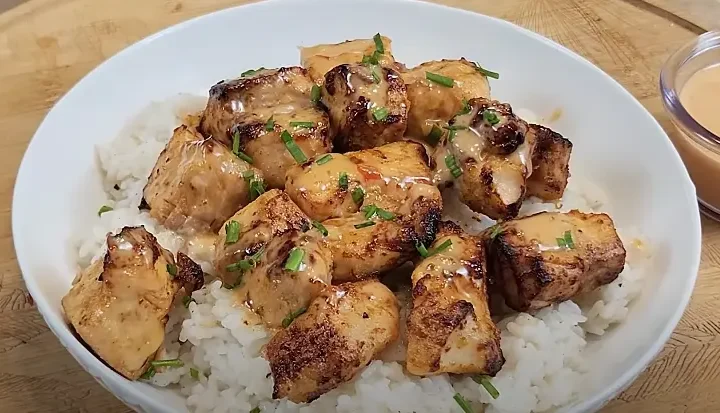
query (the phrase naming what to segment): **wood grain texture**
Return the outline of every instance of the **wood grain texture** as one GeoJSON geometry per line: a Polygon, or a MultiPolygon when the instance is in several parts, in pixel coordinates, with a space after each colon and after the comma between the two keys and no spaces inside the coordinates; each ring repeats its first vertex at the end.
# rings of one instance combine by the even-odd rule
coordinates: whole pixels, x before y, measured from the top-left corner
{"type": "MultiPolygon", "coordinates": [[[[83,372],[45,326],[22,282],[13,250],[10,228],[10,200],[16,171],[28,141],[44,115],[58,98],[91,69],[124,47],[158,30],[191,17],[245,2],[232,0],[31,0],[0,15],[0,130],[4,131],[0,144],[0,345],[0,410],[22,413],[63,412],[95,412],[112,413],[129,411],[83,372]]],[[[584,56],[607,72],[632,92],[670,133],[675,133],[658,99],[657,83],[660,67],[671,52],[703,30],[719,22],[717,0],[675,0],[437,0],[445,4],[500,17],[545,35],[584,56]]],[[[606,408],[607,412],[657,413],[670,412],[703,413],[720,408],[720,325],[716,314],[720,314],[720,225],[703,219],[703,257],[699,280],[690,306],[672,338],[650,368],[626,391],[606,408]]]]}

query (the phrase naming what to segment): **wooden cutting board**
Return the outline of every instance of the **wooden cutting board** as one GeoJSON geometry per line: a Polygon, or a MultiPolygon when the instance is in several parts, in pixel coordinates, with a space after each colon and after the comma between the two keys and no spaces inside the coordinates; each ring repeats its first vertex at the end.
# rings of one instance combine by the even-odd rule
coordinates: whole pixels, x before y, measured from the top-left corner
{"type": "MultiPolygon", "coordinates": [[[[57,99],[91,69],[124,47],[162,28],[198,15],[245,2],[232,0],[30,0],[0,16],[0,211],[0,410],[19,413],[63,412],[124,412],[129,411],[81,369],[48,330],[23,284],[13,250],[10,226],[10,200],[16,171],[28,141],[45,114],[57,99]]],[[[437,0],[441,3],[503,18],[540,33],[586,57],[627,87],[670,133],[675,133],[661,107],[657,86],[660,67],[671,52],[700,33],[720,23],[720,2],[714,0],[437,0]]],[[[606,408],[607,412],[657,413],[670,412],[703,413],[720,410],[720,312],[720,225],[703,219],[703,257],[699,280],[690,306],[672,338],[650,368],[626,391],[606,408]]],[[[52,219],[52,207],[48,205],[48,215],[37,219],[52,219]]],[[[16,3],[21,0],[0,0],[0,5],[16,3]]],[[[72,137],[58,136],[59,141],[72,137]]]]}

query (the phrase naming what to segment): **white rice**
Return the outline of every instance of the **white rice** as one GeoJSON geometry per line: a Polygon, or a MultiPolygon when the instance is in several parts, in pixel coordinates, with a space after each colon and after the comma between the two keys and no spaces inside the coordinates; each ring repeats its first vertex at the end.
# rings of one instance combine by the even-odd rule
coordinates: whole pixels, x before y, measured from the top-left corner
{"type": "MultiPolygon", "coordinates": [[[[400,363],[405,359],[402,341],[383,353],[383,360],[374,361],[354,380],[324,395],[309,405],[272,400],[272,380],[268,362],[261,357],[261,349],[270,337],[262,327],[244,324],[245,311],[235,306],[231,293],[216,280],[193,294],[194,301],[187,309],[180,305],[171,312],[163,358],[181,358],[186,366],[157,373],[151,382],[159,386],[173,386],[185,398],[190,411],[201,413],[247,412],[258,406],[262,412],[303,413],[315,412],[412,413],[441,413],[462,411],[452,397],[459,392],[479,411],[484,403],[487,412],[522,413],[549,411],[574,401],[580,392],[586,370],[583,352],[589,340],[595,340],[614,324],[625,320],[630,302],[639,295],[644,272],[639,269],[650,252],[634,233],[619,230],[628,251],[627,266],[615,281],[583,297],[544,309],[534,314],[514,314],[498,323],[502,333],[501,346],[507,362],[492,382],[501,395],[493,400],[482,387],[469,378],[450,378],[447,374],[423,379],[407,374],[400,363]],[[192,377],[191,370],[198,371],[197,379],[192,377]]],[[[105,235],[128,225],[144,225],[165,248],[175,252],[186,244],[181,237],[157,224],[147,213],[137,210],[143,187],[158,155],[185,114],[202,110],[205,97],[181,95],[164,102],[151,104],[110,143],[97,148],[99,164],[108,197],[107,204],[113,207],[80,233],[76,242],[79,266],[83,268],[104,254],[105,235]]],[[[561,204],[526,202],[521,211],[521,215],[547,210],[601,211],[606,202],[603,192],[579,177],[572,177],[561,204]]],[[[449,192],[446,198],[445,213],[473,234],[494,223],[473,213],[449,192]]],[[[187,252],[209,272],[211,251],[190,248],[187,252]]]]}

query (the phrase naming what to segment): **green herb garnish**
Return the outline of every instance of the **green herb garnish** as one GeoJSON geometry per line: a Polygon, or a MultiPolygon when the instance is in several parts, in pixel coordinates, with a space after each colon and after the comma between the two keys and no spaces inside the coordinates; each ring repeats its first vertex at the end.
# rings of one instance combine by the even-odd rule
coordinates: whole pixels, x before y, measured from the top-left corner
{"type": "Polygon", "coordinates": [[[372,110],[372,114],[374,119],[379,122],[383,121],[388,117],[389,113],[388,109],[384,107],[377,107],[372,110]]]}
{"type": "Polygon", "coordinates": [[[424,258],[427,258],[429,255],[429,253],[427,249],[421,241],[417,241],[415,245],[416,249],[420,255],[424,258]]]}
{"type": "Polygon", "coordinates": [[[452,245],[452,240],[448,239],[438,246],[429,250],[425,247],[423,243],[418,240],[415,245],[417,251],[423,258],[427,258],[437,254],[447,249],[452,245]]]}
{"type": "Polygon", "coordinates": [[[495,239],[498,235],[502,233],[503,230],[500,224],[495,224],[497,225],[493,226],[492,230],[490,233],[490,239],[495,239]]]}
{"type": "Polygon", "coordinates": [[[493,111],[489,110],[484,110],[482,115],[484,120],[488,122],[491,125],[495,125],[500,122],[500,120],[496,114],[493,111]]]}
{"type": "Polygon", "coordinates": [[[377,214],[381,219],[386,220],[392,220],[395,218],[395,214],[389,211],[379,208],[378,207],[377,214]]]}
{"type": "Polygon", "coordinates": [[[239,239],[240,227],[240,223],[234,220],[230,220],[225,226],[226,234],[225,244],[231,244],[236,243],[239,239]]]}
{"type": "Polygon", "coordinates": [[[177,270],[178,272],[177,266],[174,264],[169,263],[167,264],[166,265],[166,269],[169,274],[170,274],[171,278],[174,278],[177,274],[177,270]]]}
{"type": "Polygon", "coordinates": [[[459,393],[455,393],[454,398],[453,396],[454,399],[463,411],[463,412],[468,413],[473,413],[473,412],[472,408],[467,400],[459,393]]]}
{"type": "Polygon", "coordinates": [[[238,131],[233,132],[232,152],[237,156],[251,165],[253,162],[252,158],[240,150],[240,135],[238,131]]]}
{"type": "Polygon", "coordinates": [[[457,178],[462,175],[462,171],[458,165],[455,156],[451,154],[449,154],[445,156],[445,163],[454,178],[457,178]]]}
{"type": "Polygon", "coordinates": [[[382,74],[378,72],[380,70],[378,65],[370,65],[370,69],[373,80],[376,84],[380,83],[382,79],[382,74]]]}
{"type": "Polygon", "coordinates": [[[282,132],[281,137],[287,149],[298,164],[301,164],[307,161],[306,155],[302,152],[301,148],[297,145],[293,138],[291,134],[287,130],[282,132]]]}
{"type": "Polygon", "coordinates": [[[311,101],[313,104],[317,104],[320,100],[321,96],[321,90],[319,86],[317,85],[313,85],[311,89],[310,97],[311,101]]]}
{"type": "Polygon", "coordinates": [[[170,359],[168,360],[157,360],[151,361],[151,366],[154,367],[174,367],[172,368],[180,367],[184,366],[184,363],[179,359],[170,359]]]}
{"type": "Polygon", "coordinates": [[[315,126],[314,122],[302,121],[292,121],[288,123],[291,127],[300,128],[311,128],[315,126]]]}
{"type": "Polygon", "coordinates": [[[457,114],[458,116],[467,114],[471,112],[471,108],[469,102],[465,99],[462,100],[462,105],[461,109],[457,114]]]}
{"type": "Polygon", "coordinates": [[[384,44],[383,44],[381,35],[378,32],[373,38],[377,52],[381,54],[384,54],[385,49],[384,48],[384,44]]]}
{"type": "Polygon", "coordinates": [[[348,176],[346,172],[341,172],[339,177],[338,182],[339,187],[343,190],[348,190],[349,180],[348,176]]]}
{"type": "Polygon", "coordinates": [[[256,407],[252,409],[249,413],[261,413],[260,407],[256,407]]]}
{"type": "Polygon", "coordinates": [[[442,136],[443,132],[441,128],[436,125],[433,125],[431,130],[427,136],[426,139],[427,137],[428,142],[434,145],[436,145],[439,141],[442,136]]]}
{"type": "Polygon", "coordinates": [[[263,67],[262,67],[255,69],[251,69],[244,72],[242,72],[240,76],[243,77],[251,76],[263,70],[267,70],[263,67]]]}
{"type": "Polygon", "coordinates": [[[375,215],[378,209],[377,205],[372,204],[362,208],[362,211],[365,212],[365,218],[369,220],[370,219],[375,215]]]}
{"type": "Polygon", "coordinates": [[[304,313],[308,310],[304,307],[302,307],[297,310],[290,313],[282,320],[282,326],[285,328],[289,327],[292,322],[298,317],[304,313]]]}
{"type": "Polygon", "coordinates": [[[322,165],[328,162],[333,159],[331,154],[326,154],[316,160],[316,164],[321,165],[322,165]]]}
{"type": "Polygon", "coordinates": [[[354,227],[356,229],[360,229],[372,226],[376,225],[375,224],[375,222],[371,221],[367,221],[359,224],[355,224],[354,227]]]}
{"type": "Polygon", "coordinates": [[[284,268],[287,270],[295,272],[299,270],[306,252],[298,247],[294,247],[290,252],[287,260],[286,260],[284,268]]]}
{"type": "Polygon", "coordinates": [[[265,128],[266,131],[273,131],[274,129],[275,122],[273,118],[273,116],[271,116],[266,123],[265,128]]]}
{"type": "Polygon", "coordinates": [[[434,73],[430,72],[426,72],[426,79],[446,87],[452,88],[454,84],[454,80],[451,78],[447,77],[434,73]]]}
{"type": "Polygon", "coordinates": [[[190,375],[193,379],[198,380],[199,378],[199,372],[198,370],[194,368],[190,368],[190,375]]]}
{"type": "Polygon", "coordinates": [[[328,235],[328,231],[325,226],[321,223],[313,220],[311,223],[313,227],[317,229],[323,236],[327,236],[328,235]]]}
{"type": "Polygon", "coordinates": [[[146,380],[150,380],[156,374],[156,370],[152,365],[139,377],[142,379],[146,380]]]}
{"type": "Polygon", "coordinates": [[[359,205],[362,204],[363,200],[364,200],[365,192],[361,187],[358,187],[354,188],[351,194],[354,202],[359,205]]]}
{"type": "Polygon", "coordinates": [[[559,247],[564,248],[570,249],[574,249],[575,247],[574,241],[572,237],[571,230],[570,232],[569,230],[564,233],[562,238],[557,238],[556,240],[559,247]]]}
{"type": "Polygon", "coordinates": [[[483,375],[472,376],[472,380],[479,384],[481,384],[493,399],[497,399],[500,395],[499,391],[497,390],[491,382],[491,376],[483,375]]]}
{"type": "Polygon", "coordinates": [[[384,220],[391,220],[395,218],[395,214],[391,212],[378,207],[372,204],[365,207],[363,207],[362,211],[365,212],[365,218],[369,220],[376,215],[384,220]]]}
{"type": "Polygon", "coordinates": [[[113,210],[113,208],[109,206],[106,205],[102,205],[98,211],[98,216],[101,216],[103,213],[108,212],[113,210]]]}
{"type": "Polygon", "coordinates": [[[485,69],[475,62],[472,62],[476,68],[477,71],[484,75],[495,79],[499,79],[499,73],[495,72],[485,69]]]}

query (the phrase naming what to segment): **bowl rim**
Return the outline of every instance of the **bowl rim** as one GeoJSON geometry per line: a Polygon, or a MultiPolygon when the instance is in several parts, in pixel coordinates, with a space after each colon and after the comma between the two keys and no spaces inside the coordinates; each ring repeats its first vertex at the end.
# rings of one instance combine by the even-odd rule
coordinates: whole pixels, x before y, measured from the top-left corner
{"type": "MultiPolygon", "coordinates": [[[[49,328],[78,363],[102,385],[115,389],[122,386],[141,404],[154,410],[171,413],[171,407],[141,389],[149,385],[132,382],[117,373],[96,357],[73,335],[62,316],[58,317],[51,312],[51,302],[41,298],[40,289],[35,277],[28,277],[30,254],[18,252],[22,249],[13,235],[13,243],[21,272],[29,292],[34,298],[39,311],[49,328]],[[91,373],[85,363],[94,367],[99,373],[100,378],[91,373]]],[[[680,304],[647,352],[637,359],[609,386],[591,396],[560,408],[560,411],[597,411],[626,388],[639,376],[662,349],[680,320],[690,300],[699,269],[701,254],[701,232],[699,208],[696,202],[692,202],[685,226],[691,226],[692,235],[690,250],[694,252],[684,290],[680,298],[680,304]]],[[[20,198],[18,189],[26,186],[25,182],[29,177],[29,154],[39,150],[36,138],[47,128],[48,119],[55,109],[63,103],[70,94],[99,72],[105,70],[113,59],[120,58],[164,36],[168,36],[221,14],[235,12],[239,9],[274,7],[286,2],[310,2],[303,0],[266,0],[258,2],[224,8],[189,19],[159,30],[122,49],[91,70],[63,94],[45,116],[30,140],[18,170],[14,187],[11,211],[11,226],[13,234],[22,234],[21,223],[16,213],[20,198]]],[[[648,120],[663,138],[666,147],[684,173],[682,179],[686,183],[683,187],[685,194],[695,200],[695,188],[681,159],[663,128],[647,109],[627,90],[611,76],[585,58],[540,34],[503,19],[463,9],[423,1],[409,0],[390,0],[397,3],[403,3],[410,7],[414,6],[465,14],[477,19],[487,19],[500,26],[519,32],[535,41],[543,43],[582,64],[586,69],[606,78],[623,96],[647,115],[648,120]]],[[[113,391],[109,391],[119,400],[127,402],[113,391]]],[[[311,0],[317,4],[333,0],[311,0]]],[[[354,0],[334,0],[350,3],[354,0]]]]}

